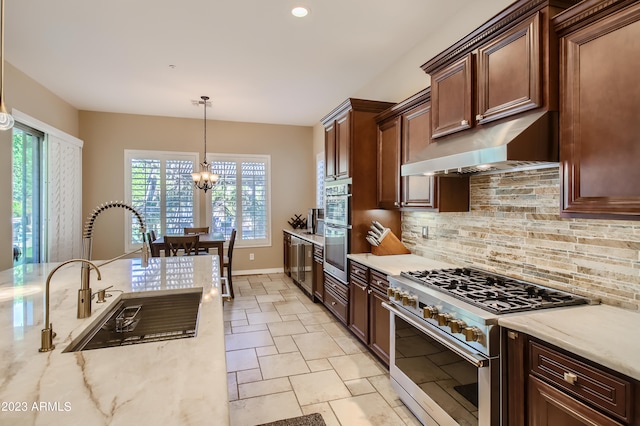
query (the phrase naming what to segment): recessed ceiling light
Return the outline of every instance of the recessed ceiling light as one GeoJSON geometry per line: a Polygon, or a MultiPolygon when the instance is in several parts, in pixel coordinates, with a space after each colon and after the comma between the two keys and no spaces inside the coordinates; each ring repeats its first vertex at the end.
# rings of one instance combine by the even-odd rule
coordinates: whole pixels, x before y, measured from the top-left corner
{"type": "Polygon", "coordinates": [[[291,10],[292,15],[293,15],[297,17],[303,17],[307,16],[309,12],[307,8],[303,7],[296,7],[291,10]]]}

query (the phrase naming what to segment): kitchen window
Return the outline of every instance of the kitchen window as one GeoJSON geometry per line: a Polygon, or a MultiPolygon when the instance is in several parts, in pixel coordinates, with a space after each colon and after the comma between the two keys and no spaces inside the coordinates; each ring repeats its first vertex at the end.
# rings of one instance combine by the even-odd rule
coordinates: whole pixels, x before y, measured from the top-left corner
{"type": "Polygon", "coordinates": [[[233,229],[237,229],[236,246],[271,246],[270,205],[270,155],[213,154],[208,156],[208,161],[212,162],[212,171],[220,176],[218,182],[210,192],[210,202],[208,206],[208,214],[211,219],[210,225],[213,232],[223,233],[228,240],[233,229]]]}
{"type": "MultiPolygon", "coordinates": [[[[197,153],[154,151],[125,150],[125,200],[130,201],[132,206],[144,217],[147,231],[154,230],[158,235],[175,234],[183,234],[183,227],[192,227],[197,223],[198,201],[197,193],[194,189],[191,174],[198,161],[197,153]]],[[[140,246],[142,239],[135,216],[129,213],[125,222],[125,250],[129,251],[140,246]]]]}

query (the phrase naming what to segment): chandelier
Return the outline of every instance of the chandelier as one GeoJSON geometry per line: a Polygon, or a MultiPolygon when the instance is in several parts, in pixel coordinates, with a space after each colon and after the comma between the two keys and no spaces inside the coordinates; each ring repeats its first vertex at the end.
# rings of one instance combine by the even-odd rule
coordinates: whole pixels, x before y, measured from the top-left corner
{"type": "Polygon", "coordinates": [[[215,185],[219,178],[219,174],[212,173],[211,168],[211,164],[207,162],[206,155],[206,114],[207,102],[210,98],[207,96],[201,96],[202,101],[198,101],[198,104],[204,104],[204,150],[203,155],[204,161],[200,165],[200,171],[191,173],[194,185],[197,189],[202,189],[205,193],[215,185]]]}

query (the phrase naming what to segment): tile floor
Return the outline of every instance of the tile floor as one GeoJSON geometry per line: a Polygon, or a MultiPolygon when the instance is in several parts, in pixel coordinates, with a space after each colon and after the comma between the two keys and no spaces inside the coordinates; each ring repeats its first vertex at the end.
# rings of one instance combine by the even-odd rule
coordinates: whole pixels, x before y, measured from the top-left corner
{"type": "Polygon", "coordinates": [[[285,274],[234,276],[235,299],[225,303],[224,313],[230,412],[231,426],[250,426],[316,412],[321,413],[327,426],[385,425],[421,425],[398,398],[389,383],[388,371],[322,304],[314,304],[285,274]]]}

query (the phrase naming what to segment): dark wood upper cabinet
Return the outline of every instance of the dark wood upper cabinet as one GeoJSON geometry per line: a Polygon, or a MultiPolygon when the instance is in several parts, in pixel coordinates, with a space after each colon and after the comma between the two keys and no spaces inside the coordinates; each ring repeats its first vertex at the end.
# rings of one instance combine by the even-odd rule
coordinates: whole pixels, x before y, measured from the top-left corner
{"type": "Polygon", "coordinates": [[[487,44],[478,49],[477,70],[478,86],[477,111],[476,120],[480,124],[492,121],[510,115],[541,106],[541,74],[540,51],[540,28],[541,13],[537,13],[487,44]]]}
{"type": "Polygon", "coordinates": [[[432,139],[440,138],[535,108],[543,108],[554,111],[558,111],[558,48],[557,37],[550,26],[550,19],[561,11],[576,4],[579,0],[521,0],[514,3],[477,29],[424,64],[421,68],[431,76],[432,94],[432,139]]]}
{"type": "Polygon", "coordinates": [[[429,209],[445,212],[469,211],[469,196],[468,177],[401,176],[401,165],[425,159],[423,155],[431,140],[431,116],[430,89],[428,88],[399,103],[376,117],[378,125],[378,175],[378,207],[388,209],[429,209]]]}
{"type": "Polygon", "coordinates": [[[640,219],[640,145],[637,138],[640,133],[640,45],[640,4],[636,1],[602,1],[588,0],[554,18],[553,22],[561,40],[561,124],[560,141],[561,171],[561,216],[618,219],[640,219]]]}
{"type": "Polygon", "coordinates": [[[325,179],[335,179],[336,175],[336,127],[333,121],[325,127],[325,179]]]}
{"type": "Polygon", "coordinates": [[[461,59],[431,74],[432,100],[432,139],[470,128],[473,124],[472,116],[473,112],[474,94],[474,55],[470,53],[461,59]]]}
{"type": "Polygon", "coordinates": [[[377,201],[378,207],[385,208],[392,208],[400,206],[400,193],[401,187],[399,178],[401,162],[401,145],[399,142],[401,138],[401,117],[395,117],[378,126],[378,168],[377,201]]]}
{"type": "MultiPolygon", "coordinates": [[[[431,138],[431,102],[427,102],[417,106],[402,114],[402,164],[406,164],[425,159],[422,155],[425,148],[429,145],[431,138]]],[[[409,208],[418,207],[437,208],[434,196],[437,190],[436,183],[439,179],[429,176],[405,176],[401,178],[402,197],[401,198],[401,206],[409,208]]]]}
{"type": "Polygon", "coordinates": [[[349,98],[325,117],[321,121],[325,128],[325,179],[330,180],[354,177],[354,174],[361,174],[365,171],[369,173],[371,169],[375,170],[375,158],[376,124],[373,117],[393,105],[392,103],[349,98]]]}

